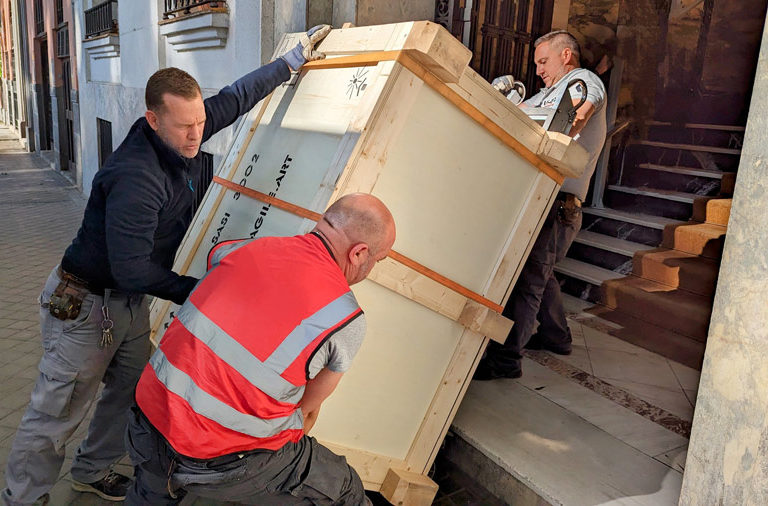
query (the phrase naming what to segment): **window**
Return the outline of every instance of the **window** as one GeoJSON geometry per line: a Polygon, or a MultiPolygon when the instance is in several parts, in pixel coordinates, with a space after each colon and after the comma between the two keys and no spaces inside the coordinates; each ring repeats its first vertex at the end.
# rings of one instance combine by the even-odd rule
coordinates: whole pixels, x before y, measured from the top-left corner
{"type": "Polygon", "coordinates": [[[103,167],[104,164],[112,152],[112,127],[110,122],[100,118],[97,118],[97,131],[98,141],[99,163],[99,168],[103,167]]]}
{"type": "Polygon", "coordinates": [[[68,25],[63,25],[57,29],[57,57],[64,58],[69,56],[69,38],[68,25]]]}
{"type": "Polygon", "coordinates": [[[56,10],[56,21],[57,25],[63,23],[63,0],[56,0],[55,4],[56,10]]]}

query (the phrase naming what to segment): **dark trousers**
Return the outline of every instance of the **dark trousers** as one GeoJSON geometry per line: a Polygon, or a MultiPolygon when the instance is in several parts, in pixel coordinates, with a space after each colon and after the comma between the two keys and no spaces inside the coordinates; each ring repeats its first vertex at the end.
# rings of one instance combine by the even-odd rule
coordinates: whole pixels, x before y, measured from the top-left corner
{"type": "Polygon", "coordinates": [[[369,503],[358,475],[346,462],[345,458],[335,454],[310,437],[305,436],[297,443],[289,443],[277,451],[263,450],[205,460],[192,459],[177,454],[137,408],[133,407],[129,416],[126,445],[134,466],[136,478],[124,501],[126,505],[158,506],[179,504],[188,492],[200,497],[243,504],[274,505],[364,505],[369,503]]]}
{"type": "Polygon", "coordinates": [[[521,352],[532,336],[536,320],[540,322],[535,340],[557,346],[570,344],[571,338],[562,303],[562,298],[559,284],[554,274],[554,267],[557,262],[563,259],[581,226],[582,218],[582,211],[580,207],[568,206],[563,199],[558,198],[548,214],[504,310],[503,315],[513,320],[514,325],[505,343],[501,345],[493,341],[489,343],[486,357],[487,365],[494,370],[511,372],[520,370],[521,352]]]}

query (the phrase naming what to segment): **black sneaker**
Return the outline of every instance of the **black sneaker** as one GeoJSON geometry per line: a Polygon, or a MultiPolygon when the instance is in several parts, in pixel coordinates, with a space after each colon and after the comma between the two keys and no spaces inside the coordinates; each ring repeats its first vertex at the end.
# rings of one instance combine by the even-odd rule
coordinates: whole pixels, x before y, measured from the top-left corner
{"type": "Polygon", "coordinates": [[[522,369],[503,370],[495,368],[489,365],[487,361],[483,358],[480,362],[473,376],[473,380],[485,381],[503,378],[520,378],[522,375],[522,369]]]}
{"type": "Polygon", "coordinates": [[[123,501],[125,498],[132,479],[126,476],[117,473],[113,471],[110,471],[105,477],[98,481],[91,483],[83,483],[72,479],[72,489],[79,492],[93,493],[106,500],[113,501],[123,501]]]}

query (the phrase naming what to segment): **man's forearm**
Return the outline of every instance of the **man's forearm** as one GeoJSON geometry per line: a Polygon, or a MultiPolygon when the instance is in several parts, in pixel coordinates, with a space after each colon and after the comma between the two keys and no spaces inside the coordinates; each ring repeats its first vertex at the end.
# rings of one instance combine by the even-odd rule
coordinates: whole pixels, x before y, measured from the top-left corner
{"type": "Polygon", "coordinates": [[[304,433],[307,434],[310,432],[316,421],[319,414],[319,407],[313,411],[304,414],[304,433]]]}
{"type": "MultiPolygon", "coordinates": [[[[577,109],[573,124],[569,133],[569,137],[574,137],[580,133],[587,123],[595,111],[595,105],[588,101],[577,109]]],[[[574,103],[578,103],[575,100],[574,103]]]]}

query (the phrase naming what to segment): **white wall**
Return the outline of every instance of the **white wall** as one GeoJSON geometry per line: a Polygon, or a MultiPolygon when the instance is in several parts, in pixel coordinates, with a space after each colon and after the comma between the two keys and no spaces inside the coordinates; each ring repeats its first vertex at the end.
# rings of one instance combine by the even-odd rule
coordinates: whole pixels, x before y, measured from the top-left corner
{"type": "MultiPolygon", "coordinates": [[[[228,28],[224,47],[178,51],[161,32],[158,21],[162,19],[162,0],[149,0],[141,3],[151,8],[139,7],[137,2],[119,2],[119,57],[109,58],[109,68],[103,64],[104,60],[91,60],[83,47],[84,9],[90,7],[91,0],[74,0],[78,62],[99,63],[98,72],[94,72],[95,66],[79,65],[81,155],[83,176],[82,183],[83,192],[89,195],[92,180],[98,169],[97,117],[112,122],[113,149],[118,147],[134,122],[145,113],[144,90],[147,79],[159,68],[175,66],[188,72],[199,81],[205,97],[215,94],[222,88],[258,66],[262,60],[262,21],[270,23],[269,30],[279,39],[279,32],[304,30],[306,6],[305,1],[289,2],[269,0],[234,0],[228,3],[228,28]]],[[[215,136],[201,147],[204,151],[213,153],[216,166],[220,162],[234,136],[236,124],[215,136]]],[[[267,61],[272,54],[272,44],[269,40],[264,48],[267,61]]]]}

